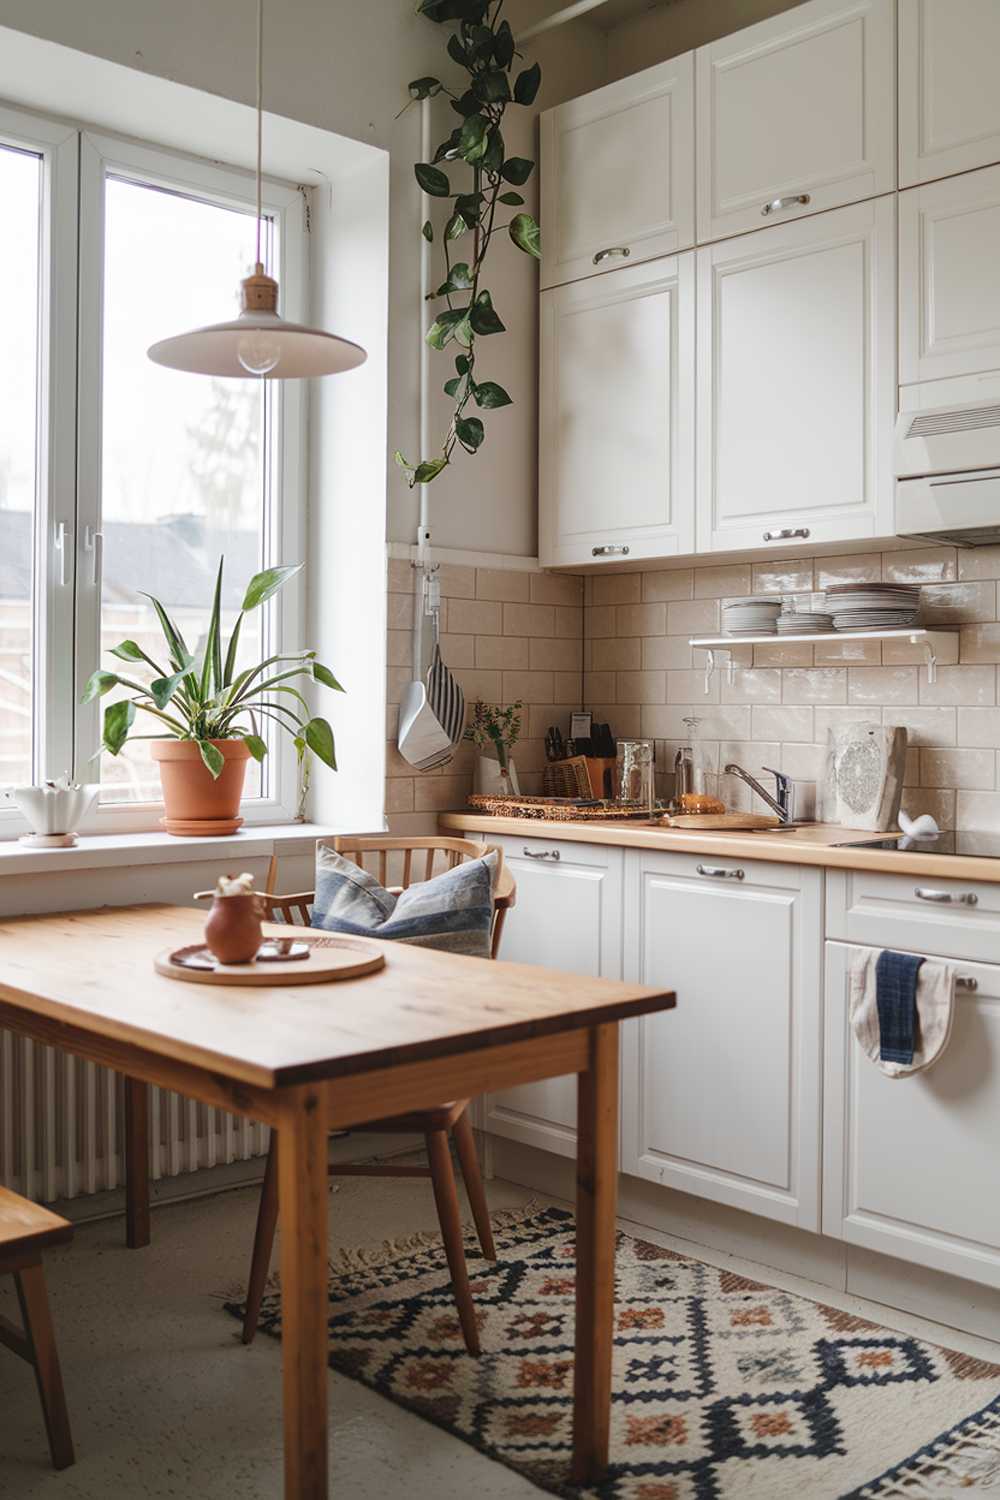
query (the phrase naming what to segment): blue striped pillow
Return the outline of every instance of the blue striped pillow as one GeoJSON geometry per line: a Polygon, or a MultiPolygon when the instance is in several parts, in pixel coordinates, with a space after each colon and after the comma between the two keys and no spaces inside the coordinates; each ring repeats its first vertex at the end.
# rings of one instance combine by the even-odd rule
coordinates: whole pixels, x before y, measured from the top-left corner
{"type": "Polygon", "coordinates": [[[499,871],[499,856],[495,850],[478,859],[465,862],[428,881],[420,882],[397,894],[385,890],[372,875],[327,846],[317,846],[315,901],[312,912],[312,925],[325,931],[395,940],[471,956],[490,957],[494,889],[499,871]]]}

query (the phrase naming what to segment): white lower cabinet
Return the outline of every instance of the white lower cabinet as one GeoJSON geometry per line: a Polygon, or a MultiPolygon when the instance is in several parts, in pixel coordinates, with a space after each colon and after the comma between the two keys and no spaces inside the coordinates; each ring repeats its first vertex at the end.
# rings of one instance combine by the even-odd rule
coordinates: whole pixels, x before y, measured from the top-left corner
{"type": "Polygon", "coordinates": [[[625,979],[674,988],[678,998],[675,1010],[624,1026],[622,1164],[627,1173],[806,1229],[818,1230],[821,1085],[822,873],[805,867],[656,852],[627,851],[625,903],[625,979]]]}
{"type": "MultiPolygon", "coordinates": [[[[622,977],[622,849],[595,844],[507,837],[497,840],[517,884],[516,906],[507,915],[499,955],[500,961],[532,963],[576,973],[609,978],[622,977]]],[[[576,1079],[574,1075],[521,1086],[489,1096],[486,1106],[486,1129],[497,1135],[567,1156],[576,1154],[576,1079]]]]}
{"type": "Polygon", "coordinates": [[[947,1049],[926,1073],[888,1079],[862,1052],[850,1029],[848,974],[851,946],[827,942],[826,998],[823,1231],[850,1243],[1000,1289],[1000,965],[957,961],[956,974],[968,982],[956,988],[954,1024],[947,1049]]]}

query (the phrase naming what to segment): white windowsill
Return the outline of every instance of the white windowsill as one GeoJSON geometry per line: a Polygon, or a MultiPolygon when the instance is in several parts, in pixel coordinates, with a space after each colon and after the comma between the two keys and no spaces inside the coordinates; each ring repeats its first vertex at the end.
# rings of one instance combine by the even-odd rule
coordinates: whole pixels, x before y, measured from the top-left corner
{"type": "Polygon", "coordinates": [[[162,832],[80,835],[77,846],[60,849],[39,849],[27,847],[16,839],[0,842],[0,877],[26,874],[61,873],[109,867],[213,861],[225,856],[235,870],[243,857],[286,856],[311,853],[316,840],[342,831],[325,825],[305,823],[246,826],[233,835],[218,837],[179,837],[162,832]]]}

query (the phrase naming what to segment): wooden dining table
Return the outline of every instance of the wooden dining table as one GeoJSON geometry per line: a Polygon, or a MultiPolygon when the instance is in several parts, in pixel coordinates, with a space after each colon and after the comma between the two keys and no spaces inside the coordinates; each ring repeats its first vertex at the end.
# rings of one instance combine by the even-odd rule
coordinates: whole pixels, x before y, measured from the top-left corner
{"type": "MultiPolygon", "coordinates": [[[[385,968],[363,977],[313,985],[219,986],[185,983],[153,971],[155,954],[199,941],[205,918],[198,910],[164,905],[138,905],[4,920],[0,925],[0,1026],[124,1073],[138,1118],[149,1083],[265,1123],[279,1130],[285,1494],[288,1500],[316,1500],[327,1496],[328,1222],[327,1140],[329,1131],[557,1075],[578,1075],[576,1316],[572,1479],[592,1483],[607,1464],[610,1420],[617,1156],[619,1022],[674,1007],[672,992],[529,966],[464,957],[399,943],[384,943],[385,968]]],[[[146,1172],[140,1129],[132,1134],[131,1179],[146,1172]]],[[[132,1223],[133,1241],[142,1242],[143,1225],[132,1223]]]]}

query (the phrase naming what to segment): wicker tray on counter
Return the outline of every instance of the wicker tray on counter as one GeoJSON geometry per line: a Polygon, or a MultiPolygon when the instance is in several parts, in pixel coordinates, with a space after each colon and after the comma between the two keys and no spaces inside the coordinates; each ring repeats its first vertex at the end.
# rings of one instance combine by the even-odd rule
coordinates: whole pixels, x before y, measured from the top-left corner
{"type": "Polygon", "coordinates": [[[565,821],[649,819],[651,815],[648,809],[619,804],[605,800],[595,801],[583,801],[571,798],[555,799],[543,796],[499,796],[484,794],[471,794],[467,800],[470,810],[481,815],[515,817],[551,821],[565,821]]]}

